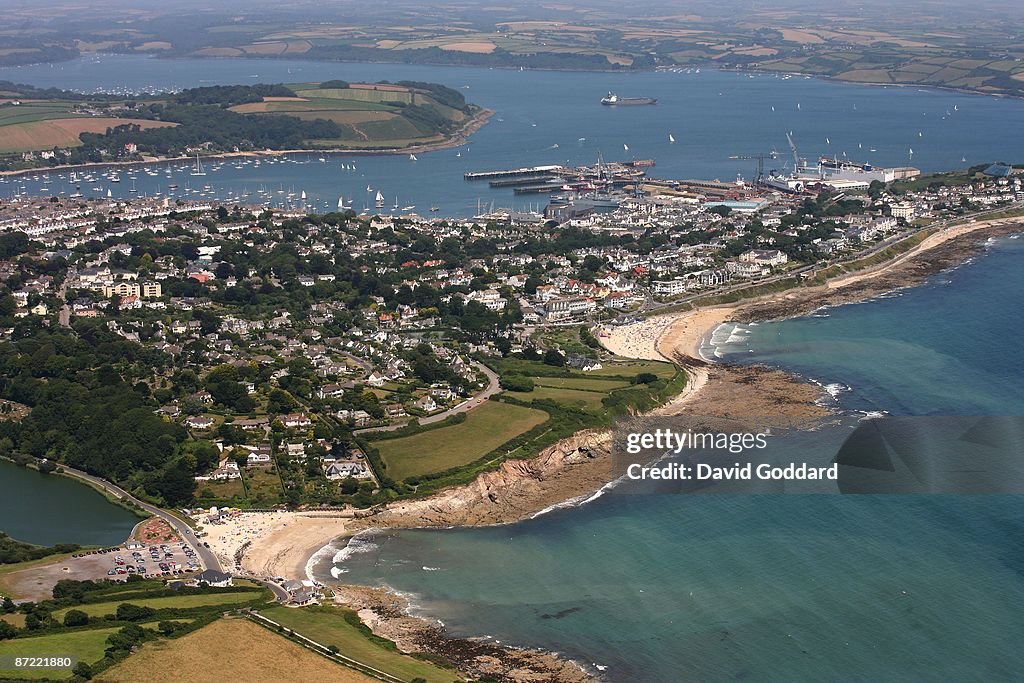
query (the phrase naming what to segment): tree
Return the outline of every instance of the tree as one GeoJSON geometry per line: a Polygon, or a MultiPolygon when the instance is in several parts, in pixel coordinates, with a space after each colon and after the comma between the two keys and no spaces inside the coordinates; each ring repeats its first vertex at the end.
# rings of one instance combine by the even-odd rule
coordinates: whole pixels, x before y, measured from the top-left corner
{"type": "Polygon", "coordinates": [[[0,641],[13,638],[17,635],[18,629],[6,621],[0,620],[0,641]]]}
{"type": "Polygon", "coordinates": [[[186,503],[192,500],[196,484],[194,477],[194,472],[185,457],[179,457],[159,476],[147,487],[162,497],[168,505],[176,505],[186,503]]]}
{"type": "Polygon", "coordinates": [[[63,621],[64,626],[69,627],[74,627],[87,625],[89,621],[89,617],[84,611],[72,609],[65,614],[63,621]]]}
{"type": "Polygon", "coordinates": [[[530,392],[534,390],[535,384],[533,378],[525,375],[513,374],[500,377],[500,384],[502,388],[510,391],[523,392],[530,392]]]}
{"type": "Polygon", "coordinates": [[[544,355],[543,360],[544,364],[559,367],[565,366],[566,362],[565,356],[555,349],[549,349],[544,355]]]}
{"type": "Polygon", "coordinates": [[[115,615],[118,620],[123,621],[138,621],[149,618],[156,612],[153,608],[135,605],[130,603],[122,603],[117,607],[115,615]]]}
{"type": "Polygon", "coordinates": [[[93,676],[93,673],[90,665],[85,662],[78,662],[72,670],[73,675],[85,680],[91,680],[93,676]]]}
{"type": "Polygon", "coordinates": [[[166,636],[170,636],[172,634],[180,628],[180,626],[177,622],[164,620],[159,622],[157,627],[160,632],[166,636]]]}
{"type": "Polygon", "coordinates": [[[11,597],[9,596],[4,596],[2,604],[2,612],[9,613],[15,611],[16,606],[11,597]]]}

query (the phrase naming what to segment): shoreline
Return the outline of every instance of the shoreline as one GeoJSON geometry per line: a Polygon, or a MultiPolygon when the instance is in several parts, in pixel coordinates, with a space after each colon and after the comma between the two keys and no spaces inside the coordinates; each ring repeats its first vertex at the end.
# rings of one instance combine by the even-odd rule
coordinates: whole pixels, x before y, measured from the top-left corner
{"type": "MultiPolygon", "coordinates": [[[[984,251],[981,234],[992,237],[1024,232],[1024,219],[1009,218],[950,226],[930,235],[905,253],[876,267],[839,276],[821,285],[779,293],[730,305],[653,316],[636,324],[648,332],[640,336],[624,325],[619,336],[601,339],[608,347],[633,353],[636,358],[670,359],[682,365],[691,378],[683,392],[657,409],[654,414],[669,415],[685,411],[725,417],[771,417],[779,425],[795,425],[805,418],[830,414],[822,404],[823,388],[775,368],[708,362],[700,357],[700,344],[720,325],[731,320],[739,322],[782,319],[802,315],[823,307],[859,301],[899,288],[915,285],[984,251]],[[643,340],[627,349],[618,343],[623,339],[643,340]]],[[[611,478],[610,434],[605,430],[587,430],[560,442],[527,461],[505,461],[498,470],[484,473],[469,484],[440,492],[426,499],[403,501],[378,511],[351,514],[344,523],[315,528],[310,523],[302,542],[282,543],[284,526],[251,546],[242,555],[243,566],[273,568],[288,566],[302,579],[331,544],[369,529],[436,528],[517,523],[552,509],[577,505],[592,500],[611,478]]],[[[436,654],[451,651],[453,641],[476,643],[471,639],[451,638],[428,619],[408,614],[402,597],[380,589],[347,586],[340,579],[329,583],[343,602],[366,591],[375,592],[377,602],[360,608],[360,615],[376,634],[389,638],[405,628],[435,635],[416,639],[414,646],[436,654]]],[[[564,667],[573,662],[555,653],[532,650],[549,667],[564,667]]],[[[589,678],[561,678],[547,667],[549,680],[593,680],[589,678]]],[[[295,519],[315,513],[276,513],[295,519]]],[[[522,649],[505,649],[508,657],[522,649]]]]}
{"type": "MultiPolygon", "coordinates": [[[[221,152],[200,157],[201,160],[224,159],[270,158],[292,154],[317,154],[335,156],[391,156],[416,153],[426,153],[463,146],[471,143],[469,137],[489,122],[496,111],[482,107],[457,131],[449,139],[397,148],[363,149],[335,148],[319,148],[233,152],[221,152]]],[[[86,169],[119,168],[176,163],[191,161],[195,158],[189,154],[172,157],[151,157],[138,160],[99,162],[92,162],[81,164],[65,164],[54,166],[41,166],[27,169],[0,171],[0,177],[12,178],[43,173],[75,171],[86,169]]]]}
{"type": "Polygon", "coordinates": [[[932,84],[867,82],[841,79],[834,75],[809,73],[770,69],[757,69],[741,66],[732,67],[716,65],[710,61],[699,63],[677,64],[636,69],[630,68],[581,69],[577,68],[535,67],[528,68],[517,65],[476,65],[472,64],[410,63],[399,60],[323,60],[303,58],[299,52],[293,57],[285,54],[271,55],[247,54],[236,56],[198,55],[166,55],[157,53],[81,52],[76,58],[11,65],[1,68],[12,69],[44,65],[65,64],[89,57],[133,57],[138,56],[167,61],[192,59],[199,60],[236,60],[247,59],[258,60],[277,59],[316,64],[342,64],[395,65],[439,68],[520,70],[541,72],[637,74],[667,72],[673,69],[695,69],[699,68],[731,73],[800,77],[853,85],[930,89],[975,96],[1017,99],[1024,99],[1024,93],[995,93],[967,88],[932,84]]]}

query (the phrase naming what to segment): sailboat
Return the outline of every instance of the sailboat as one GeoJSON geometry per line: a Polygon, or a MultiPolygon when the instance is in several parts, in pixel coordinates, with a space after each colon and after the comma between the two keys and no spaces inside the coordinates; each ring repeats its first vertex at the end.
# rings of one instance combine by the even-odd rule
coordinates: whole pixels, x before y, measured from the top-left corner
{"type": "Polygon", "coordinates": [[[628,145],[624,143],[623,145],[624,151],[628,152],[629,150],[629,149],[628,145]]]}
{"type": "Polygon", "coordinates": [[[339,198],[337,204],[337,208],[340,210],[344,209],[344,200],[343,196],[339,196],[339,198]]]}
{"type": "Polygon", "coordinates": [[[135,185],[135,181],[136,180],[132,179],[131,187],[130,189],[130,193],[137,193],[137,190],[135,185]]]}
{"type": "Polygon", "coordinates": [[[415,154],[410,154],[409,157],[410,161],[414,161],[414,162],[418,160],[415,154]]]}
{"type": "Polygon", "coordinates": [[[393,207],[393,210],[397,211],[399,208],[399,201],[397,196],[396,196],[393,207]]]}
{"type": "Polygon", "coordinates": [[[368,184],[366,188],[366,192],[369,193],[373,191],[370,185],[368,184]]]}
{"type": "Polygon", "coordinates": [[[670,144],[673,144],[677,141],[671,133],[668,136],[670,144]]]}
{"type": "Polygon", "coordinates": [[[305,191],[304,190],[301,192],[300,199],[305,200],[307,199],[307,196],[305,191]]]}
{"type": "Polygon", "coordinates": [[[384,204],[384,197],[382,193],[378,190],[376,194],[375,203],[375,208],[383,208],[384,204]]]}
{"type": "Polygon", "coordinates": [[[206,174],[201,164],[198,153],[197,152],[196,158],[196,162],[194,167],[191,173],[192,176],[205,176],[206,174]]]}
{"type": "Polygon", "coordinates": [[[106,195],[107,198],[111,198],[112,196],[111,190],[109,189],[108,188],[106,195]]]}
{"type": "Polygon", "coordinates": [[[461,157],[461,151],[458,151],[456,155],[457,158],[461,157]]]}

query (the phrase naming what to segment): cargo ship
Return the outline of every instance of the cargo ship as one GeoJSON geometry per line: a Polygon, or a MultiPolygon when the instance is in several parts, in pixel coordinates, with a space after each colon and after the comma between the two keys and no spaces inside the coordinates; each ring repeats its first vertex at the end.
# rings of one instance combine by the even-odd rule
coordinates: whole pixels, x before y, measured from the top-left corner
{"type": "Polygon", "coordinates": [[[601,104],[610,106],[615,105],[625,106],[634,105],[653,105],[657,103],[657,98],[637,97],[621,97],[613,92],[608,92],[608,94],[600,100],[601,104]]]}

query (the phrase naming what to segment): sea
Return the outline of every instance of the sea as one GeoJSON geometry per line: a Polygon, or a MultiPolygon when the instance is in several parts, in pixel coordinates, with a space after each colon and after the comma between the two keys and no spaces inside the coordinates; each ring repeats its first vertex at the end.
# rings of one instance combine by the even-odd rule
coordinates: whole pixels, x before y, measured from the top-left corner
{"type": "MultiPolygon", "coordinates": [[[[1024,667],[1024,651],[1014,645],[1024,633],[1024,503],[1019,496],[617,495],[613,491],[579,507],[556,509],[527,522],[493,528],[396,531],[358,538],[312,567],[318,578],[386,586],[408,595],[417,612],[442,622],[452,634],[557,650],[612,682],[1017,680],[1024,667]]],[[[0,79],[73,88],[138,90],[226,83],[342,79],[437,81],[462,89],[469,100],[495,110],[494,118],[464,147],[423,154],[416,163],[403,157],[358,157],[356,171],[340,171],[340,160],[296,157],[283,164],[221,168],[206,180],[221,194],[259,186],[299,189],[329,204],[370,184],[405,204],[438,205],[446,215],[473,215],[480,204],[527,208],[508,194],[462,180],[464,171],[605,159],[654,157],[658,177],[730,179],[752,175],[754,161],[728,159],[777,149],[780,167],[788,157],[784,133],[792,131],[802,156],[832,153],[880,164],[938,170],[1022,156],[1021,101],[913,88],[869,87],[811,79],[712,71],[638,74],[531,72],[467,68],[303,63],[289,60],[160,60],[131,56],[102,56],[59,65],[0,69],[0,79]],[[654,107],[606,108],[596,102],[608,91],[660,99],[654,107]]],[[[1018,341],[1024,333],[1022,240],[994,240],[985,253],[919,287],[787,321],[717,330],[703,352],[731,362],[768,362],[823,385],[838,409],[854,415],[1022,414],[1024,373],[1018,341]]],[[[0,193],[42,188],[46,179],[0,183],[0,193]]],[[[155,189],[157,179],[139,172],[137,188],[155,189]]],[[[51,173],[50,192],[57,192],[68,183],[51,173]]],[[[112,193],[126,197],[123,181],[112,193]]]]}
{"type": "MultiPolygon", "coordinates": [[[[315,570],[320,578],[385,586],[409,595],[418,613],[442,621],[451,633],[558,650],[611,681],[848,681],[1016,680],[1024,664],[1024,651],[1006,645],[1024,634],[1024,498],[1008,495],[616,495],[613,491],[581,507],[559,509],[520,524],[481,529],[409,530],[367,535],[315,570]]],[[[729,362],[770,363],[828,387],[835,409],[853,415],[1024,415],[1024,368],[1017,341],[1023,333],[1024,239],[995,240],[974,261],[932,277],[926,284],[860,303],[821,310],[803,318],[715,330],[704,352],[729,362]]]]}
{"type": "Polygon", "coordinates": [[[756,154],[768,154],[766,169],[793,169],[786,133],[791,133],[801,157],[813,160],[823,154],[886,166],[913,165],[926,171],[947,170],[1006,158],[1012,150],[1024,150],[1024,128],[1013,123],[1024,119],[1024,101],[929,89],[858,85],[802,77],[698,69],[635,73],[593,73],[377,64],[338,64],[276,59],[160,59],[137,55],[97,55],[64,63],[1,68],[0,79],[40,86],[129,94],[219,84],[315,81],[338,78],[353,81],[409,80],[438,82],[459,90],[469,101],[495,111],[491,121],[460,147],[415,155],[371,156],[300,154],[277,160],[206,162],[203,177],[192,176],[190,161],[120,171],[118,184],[96,172],[39,174],[0,180],[0,197],[25,194],[131,197],[149,195],[266,202],[287,208],[334,209],[341,197],[357,211],[373,210],[376,192],[384,194],[386,211],[408,208],[423,215],[471,217],[491,208],[542,210],[547,200],[543,195],[514,195],[510,188],[491,189],[485,181],[464,181],[465,172],[559,164],[592,164],[599,160],[653,159],[652,177],[679,179],[752,179],[757,171],[756,154]],[[655,106],[603,107],[598,101],[610,90],[622,95],[658,98],[655,106]]]}

